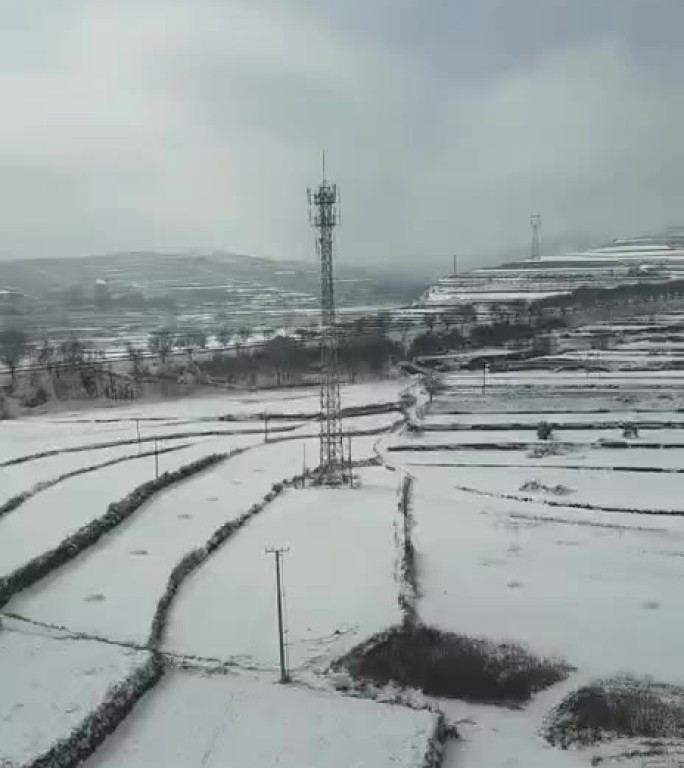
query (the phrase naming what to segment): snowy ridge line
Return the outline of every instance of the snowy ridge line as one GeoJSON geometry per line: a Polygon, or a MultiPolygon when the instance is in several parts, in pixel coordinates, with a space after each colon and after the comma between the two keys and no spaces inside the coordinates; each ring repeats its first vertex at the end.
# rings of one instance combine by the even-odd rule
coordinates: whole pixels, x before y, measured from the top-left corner
{"type": "MultiPolygon", "coordinates": [[[[50,419],[51,423],[62,424],[108,424],[129,422],[133,425],[136,421],[143,422],[167,422],[178,421],[177,417],[155,416],[148,416],[132,417],[127,417],[96,418],[90,419],[86,418],[64,419],[50,419]]],[[[197,421],[201,421],[201,417],[198,417],[197,421]]]]}
{"type": "MultiPolygon", "coordinates": [[[[352,418],[389,413],[401,410],[401,405],[395,400],[382,403],[374,403],[366,405],[349,406],[341,408],[340,414],[342,418],[352,418]]],[[[303,412],[294,412],[268,413],[268,421],[288,420],[297,421],[315,421],[320,420],[320,411],[305,411],[303,412]]],[[[227,422],[256,421],[263,420],[263,413],[256,413],[252,414],[240,414],[236,415],[226,414],[218,417],[214,420],[227,422]]]]}
{"type": "MultiPolygon", "coordinates": [[[[432,444],[411,443],[395,445],[391,445],[387,447],[387,452],[428,452],[451,451],[475,451],[479,450],[488,451],[496,450],[505,451],[518,451],[527,450],[538,443],[534,442],[511,442],[503,443],[499,442],[489,443],[454,443],[432,444]]],[[[585,444],[581,443],[556,443],[561,447],[570,449],[572,447],[585,446],[594,445],[589,443],[585,444]]]]}
{"type": "Polygon", "coordinates": [[[684,474],[684,469],[677,468],[630,466],[606,466],[550,464],[521,464],[505,462],[505,464],[487,463],[443,462],[433,462],[429,463],[407,463],[405,466],[448,468],[479,468],[504,469],[508,468],[541,471],[546,469],[557,470],[557,469],[566,470],[608,472],[647,473],[684,474]]]}
{"type": "Polygon", "coordinates": [[[620,525],[616,523],[608,523],[598,522],[594,520],[578,518],[573,518],[547,517],[540,515],[510,512],[506,515],[513,520],[527,520],[537,522],[596,528],[610,530],[631,532],[664,535],[671,535],[670,529],[653,527],[620,525]]]}
{"type": "MultiPolygon", "coordinates": [[[[551,409],[545,408],[542,410],[485,410],[471,411],[449,410],[436,410],[433,415],[448,415],[467,416],[490,415],[505,416],[528,415],[536,415],[541,417],[549,415],[571,415],[613,414],[617,415],[624,413],[625,418],[629,419],[631,414],[635,413],[652,414],[662,414],[664,410],[634,408],[627,411],[623,411],[609,410],[605,408],[584,410],[580,411],[564,409],[551,409]]],[[[682,412],[682,409],[665,409],[668,411],[682,412]]]]}
{"type": "MultiPolygon", "coordinates": [[[[367,429],[345,430],[343,435],[355,437],[367,437],[377,435],[381,435],[395,430],[403,424],[403,418],[389,425],[367,429]]],[[[300,435],[289,435],[267,440],[269,444],[279,442],[294,441],[312,439],[316,434],[309,433],[300,435]]],[[[299,426],[294,429],[299,429],[299,426]]]]}
{"type": "MultiPolygon", "coordinates": [[[[494,390],[521,393],[538,392],[542,390],[549,390],[558,395],[581,397],[586,391],[615,393],[636,392],[671,391],[673,383],[681,383],[681,379],[662,384],[658,383],[651,378],[651,382],[630,381],[626,378],[621,381],[610,383],[609,379],[602,383],[587,383],[579,381],[575,384],[560,384],[556,381],[545,379],[538,379],[528,382],[520,381],[514,382],[507,380],[497,381],[494,374],[487,381],[487,392],[494,390]]],[[[465,393],[477,395],[481,395],[481,382],[470,381],[461,383],[445,384],[444,393],[456,396],[465,393]]]]}
{"type": "MultiPolygon", "coordinates": [[[[132,454],[114,459],[98,464],[80,468],[63,474],[51,480],[41,481],[28,490],[16,495],[0,506],[0,518],[16,509],[29,499],[37,494],[55,486],[59,483],[77,476],[89,473],[121,463],[155,455],[154,450],[138,454],[132,454]]],[[[157,455],[161,455],[185,449],[191,445],[189,442],[179,445],[166,448],[156,451],[157,455]]]]}
{"type": "MultiPolygon", "coordinates": [[[[61,448],[28,455],[0,462],[0,469],[28,462],[61,454],[81,452],[91,450],[96,450],[152,442],[156,440],[168,441],[198,437],[214,437],[259,434],[263,434],[263,428],[242,430],[207,430],[192,432],[181,432],[146,436],[139,439],[135,438],[61,448]]],[[[299,427],[295,425],[290,426],[274,427],[271,431],[280,433],[293,431],[299,427]]]]}
{"type": "MultiPolygon", "coordinates": [[[[439,444],[411,443],[388,446],[387,451],[392,452],[429,452],[452,451],[519,451],[526,450],[548,444],[542,441],[521,442],[468,443],[443,443],[439,444]]],[[[624,440],[611,440],[604,439],[592,442],[575,442],[571,443],[555,442],[558,447],[570,451],[580,448],[611,449],[671,450],[684,448],[684,443],[631,442],[624,440]]]]}
{"type": "Polygon", "coordinates": [[[543,498],[535,498],[527,496],[521,496],[510,494],[501,494],[459,485],[454,485],[455,489],[470,494],[510,501],[516,501],[526,503],[543,504],[547,506],[564,509],[576,509],[601,512],[658,516],[684,517],[684,510],[675,510],[641,509],[595,505],[581,502],[560,502],[543,498]]]}
{"type": "Polygon", "coordinates": [[[109,689],[103,701],[76,726],[69,736],[58,741],[43,754],[17,768],[76,768],[92,755],[96,750],[130,713],[143,695],[159,682],[165,670],[159,654],[152,653],[146,662],[122,681],[109,689]]]}
{"type": "Polygon", "coordinates": [[[105,514],[82,527],[62,541],[58,546],[35,557],[10,574],[0,578],[0,608],[4,607],[13,596],[33,585],[95,544],[101,537],[115,528],[128,518],[157,493],[204,470],[243,452],[248,449],[238,449],[228,454],[212,454],[199,459],[172,472],[167,472],[154,480],[144,483],[118,502],[110,504],[105,514]]]}
{"type": "MultiPolygon", "coordinates": [[[[119,447],[157,440],[172,440],[199,437],[214,437],[259,434],[263,434],[263,428],[240,430],[209,430],[172,433],[142,437],[140,441],[136,438],[76,446],[40,452],[0,462],[0,469],[61,454],[119,447]]],[[[390,427],[378,427],[366,430],[352,430],[346,433],[355,436],[370,436],[387,431],[390,427]]],[[[276,433],[290,433],[300,429],[303,424],[274,427],[269,427],[269,434],[276,433]]],[[[290,440],[306,439],[311,436],[290,435],[269,440],[271,443],[279,440],[290,440]]],[[[389,413],[399,410],[398,406],[378,413],[389,413]]],[[[308,419],[301,420],[314,420],[318,418],[317,414],[308,419]]],[[[269,415],[269,421],[274,420],[273,416],[269,415]]],[[[371,413],[358,415],[375,415],[371,413]]]]}
{"type": "MultiPolygon", "coordinates": [[[[538,425],[531,422],[497,422],[473,424],[462,424],[457,422],[444,424],[419,422],[410,424],[409,431],[437,432],[480,431],[536,431],[538,425]]],[[[608,422],[592,421],[594,422],[567,422],[563,423],[547,422],[555,430],[561,431],[565,430],[572,431],[587,430],[585,431],[619,429],[620,423],[616,421],[608,422]]],[[[637,427],[641,429],[659,430],[664,429],[684,429],[684,421],[635,421],[627,417],[625,421],[634,422],[637,427]]]]}

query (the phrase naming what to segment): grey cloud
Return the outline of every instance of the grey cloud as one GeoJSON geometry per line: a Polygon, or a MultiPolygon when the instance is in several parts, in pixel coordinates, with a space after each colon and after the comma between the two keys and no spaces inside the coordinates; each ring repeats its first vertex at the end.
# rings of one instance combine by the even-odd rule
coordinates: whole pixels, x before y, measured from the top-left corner
{"type": "Polygon", "coordinates": [[[320,147],[327,147],[331,171],[343,188],[344,225],[340,238],[340,260],[438,269],[456,249],[470,265],[493,254],[504,256],[527,242],[529,212],[543,212],[547,237],[655,229],[680,218],[684,154],[677,132],[684,113],[681,56],[668,29],[681,16],[679,0],[585,2],[477,0],[449,4],[444,0],[333,4],[308,0],[194,0],[55,0],[47,22],[44,3],[34,2],[32,15],[0,1],[7,22],[1,34],[0,202],[5,218],[0,252],[17,256],[82,254],[128,249],[210,247],[278,257],[312,257],[303,190],[318,178],[320,147]],[[657,22],[643,12],[658,6],[657,22]]]}

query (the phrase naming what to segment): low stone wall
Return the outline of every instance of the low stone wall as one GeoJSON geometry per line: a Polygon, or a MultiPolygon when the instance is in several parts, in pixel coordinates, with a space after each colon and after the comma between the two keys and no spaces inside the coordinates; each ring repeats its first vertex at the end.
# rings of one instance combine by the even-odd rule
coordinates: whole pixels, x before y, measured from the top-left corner
{"type": "Polygon", "coordinates": [[[127,717],[144,694],[158,683],[164,672],[164,665],[159,654],[153,652],[147,662],[136,670],[122,682],[112,687],[104,699],[72,732],[68,737],[60,740],[45,752],[20,768],[75,768],[83,763],[127,717]]]}
{"type": "Polygon", "coordinates": [[[66,538],[56,547],[34,558],[7,576],[0,579],[0,608],[5,606],[14,595],[30,587],[95,544],[101,537],[115,528],[134,513],[147,501],[157,493],[177,483],[227,459],[230,454],[212,454],[182,467],[176,471],[164,473],[159,477],[140,486],[122,500],[111,504],[103,516],[92,521],[66,538]]]}

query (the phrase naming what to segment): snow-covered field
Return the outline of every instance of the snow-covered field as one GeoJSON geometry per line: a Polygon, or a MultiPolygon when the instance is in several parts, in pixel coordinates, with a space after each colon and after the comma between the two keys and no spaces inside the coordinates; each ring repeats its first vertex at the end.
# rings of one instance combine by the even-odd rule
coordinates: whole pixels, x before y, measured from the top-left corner
{"type": "Polygon", "coordinates": [[[367,637],[399,620],[394,575],[395,550],[392,524],[396,521],[396,476],[380,467],[361,471],[362,489],[293,489],[270,506],[241,535],[225,546],[188,582],[172,613],[167,648],[187,654],[237,659],[244,665],[276,668],[278,661],[278,647],[273,616],[275,603],[273,558],[265,554],[266,547],[289,546],[284,562],[289,661],[294,669],[306,664],[328,661],[367,637]]]}
{"type": "MultiPolygon", "coordinates": [[[[489,374],[484,394],[481,371],[448,373],[432,405],[411,416],[425,428],[414,433],[396,426],[402,415],[395,412],[345,419],[345,431],[384,432],[353,437],[353,459],[380,458],[380,466],[357,469],[358,489],[290,488],[269,503],[181,583],[171,602],[161,651],[168,656],[167,674],[87,763],[88,768],[209,765],[421,766],[434,719],[426,713],[347,697],[335,690],[326,668],[338,655],[399,620],[397,560],[397,491],[404,471],[414,476],[414,541],[418,556],[418,614],[423,621],[446,630],[527,644],[534,653],[562,656],[577,672],[519,710],[437,701],[465,738],[447,749],[446,768],[590,766],[592,749],[565,752],[550,747],[538,734],[551,708],[585,681],[624,672],[684,684],[679,661],[684,640],[680,595],[684,576],[684,516],[684,451],[683,372],[642,370],[587,374],[547,370],[489,374]],[[276,686],[278,662],[274,560],[269,547],[289,547],[283,559],[287,658],[295,682],[291,686],[276,686]],[[548,442],[538,439],[535,428],[542,419],[562,426],[548,442]],[[640,436],[619,447],[623,422],[639,423],[640,436]]],[[[220,526],[244,514],[278,483],[318,463],[317,421],[300,418],[318,410],[318,392],[309,389],[266,393],[236,393],[201,399],[56,415],[0,425],[0,460],[41,451],[135,438],[137,417],[145,436],[165,436],[162,447],[188,441],[188,447],[159,457],[160,471],[177,468],[207,454],[245,448],[246,452],[160,493],[78,557],[12,599],[5,609],[34,623],[4,618],[0,638],[0,669],[22,666],[21,652],[32,658],[16,690],[0,685],[0,710],[22,718],[22,689],[32,690],[32,665],[37,664],[47,701],[55,691],[55,723],[39,735],[23,724],[24,736],[5,748],[0,718],[0,759],[25,760],[34,738],[51,742],[73,726],[126,671],[116,665],[144,658],[110,643],[146,644],[155,610],[173,569],[188,552],[203,547],[220,526]],[[78,718],[60,696],[65,677],[94,667],[71,634],[80,632],[109,641],[88,644],[113,655],[94,693],[84,694],[78,718]],[[254,434],[169,440],[169,434],[215,429],[260,430],[254,434]],[[289,416],[270,425],[295,427],[264,442],[259,416],[265,412],[289,416]],[[50,662],[53,642],[72,660],[50,662]],[[67,638],[45,637],[52,624],[66,628],[67,638]]],[[[0,574],[7,574],[105,512],[108,506],[154,475],[154,458],[145,456],[69,479],[39,493],[0,520],[0,574]]],[[[0,501],[62,473],[137,452],[133,445],[57,455],[0,469],[0,501]]],[[[408,380],[345,388],[344,406],[393,402],[408,380]]],[[[631,354],[658,357],[635,348],[631,354]]]]}
{"type": "MultiPolygon", "coordinates": [[[[110,503],[121,499],[140,485],[155,477],[155,456],[144,456],[138,459],[105,467],[95,472],[72,477],[32,497],[16,510],[0,518],[0,574],[6,575],[32,558],[58,545],[61,541],[87,523],[105,514],[110,503]]],[[[157,459],[160,473],[177,469],[211,453],[227,451],[252,444],[262,438],[251,436],[245,438],[218,438],[201,442],[182,450],[159,455],[157,459]]]]}
{"type": "Polygon", "coordinates": [[[423,467],[415,473],[416,548],[425,556],[419,610],[424,621],[455,631],[525,642],[542,654],[561,655],[585,674],[604,675],[626,671],[684,683],[677,660],[684,640],[684,625],[681,621],[678,595],[684,574],[684,519],[552,509],[542,504],[505,501],[493,498],[475,498],[452,487],[450,472],[423,467]]]}
{"type": "Polygon", "coordinates": [[[82,640],[66,640],[60,635],[47,636],[24,622],[3,619],[3,627],[0,636],[0,766],[23,766],[45,752],[56,740],[64,738],[104,699],[109,688],[123,680],[147,659],[148,653],[107,644],[82,640]]]}
{"type": "Polygon", "coordinates": [[[252,768],[303,768],[311,766],[330,768],[415,768],[422,765],[434,719],[430,714],[307,689],[294,685],[285,687],[274,683],[273,679],[250,677],[244,674],[206,677],[193,674],[175,672],[167,675],[160,685],[137,707],[135,713],[87,764],[85,768],[151,768],[158,765],[167,768],[187,768],[191,766],[248,766],[252,768]]]}
{"type": "MultiPolygon", "coordinates": [[[[183,449],[158,456],[159,472],[174,470],[208,454],[248,448],[244,453],[154,496],[128,519],[73,560],[13,598],[5,608],[0,635],[0,665],[14,670],[1,678],[0,705],[13,740],[0,738],[0,760],[23,764],[61,739],[146,657],[145,651],[131,651],[120,643],[145,647],[158,602],[174,567],[189,552],[204,545],[218,528],[260,502],[274,485],[318,463],[318,422],[300,419],[270,420],[268,444],[264,440],[262,413],[311,414],[318,408],[318,392],[310,391],[258,394],[70,413],[2,423],[0,458],[6,461],[48,451],[61,452],[0,468],[0,502],[70,473],[120,458],[126,461],[70,477],[37,492],[0,520],[0,574],[9,574],[105,513],[108,506],[155,476],[155,457],[136,455],[153,447],[151,442],[94,449],[104,443],[115,443],[157,436],[160,449],[187,444],[183,449]],[[217,429],[241,434],[170,439],[171,435],[217,429]],[[37,714],[36,705],[51,707],[50,719],[37,714]],[[26,692],[35,688],[38,694],[32,702],[26,692]],[[226,413],[238,420],[217,420],[226,413]],[[92,655],[101,649],[102,661],[92,655]]],[[[265,545],[287,543],[292,548],[286,562],[289,659],[293,666],[336,654],[398,619],[394,568],[395,476],[379,468],[358,470],[364,490],[289,490],[227,544],[180,590],[166,648],[228,660],[248,655],[266,669],[261,678],[237,684],[232,678],[204,678],[186,671],[173,673],[152,695],[152,716],[131,717],[127,726],[142,727],[140,747],[118,737],[97,756],[108,764],[150,764],[145,739],[174,730],[179,735],[164,763],[184,765],[182,743],[198,765],[217,725],[225,725],[223,696],[240,698],[239,714],[231,727],[230,746],[240,737],[246,765],[270,765],[277,755],[283,764],[306,765],[313,753],[327,765],[421,765],[435,718],[423,713],[346,698],[327,692],[273,687],[272,662],[277,659],[273,562],[264,552],[265,545]],[[281,705],[291,714],[276,732],[271,721],[281,705]],[[182,712],[185,728],[167,723],[169,709],[182,712]],[[274,736],[268,741],[253,739],[263,721],[274,736]],[[195,696],[206,702],[207,711],[196,707],[195,696]],[[248,623],[255,610],[261,610],[258,623],[248,623]],[[354,734],[354,752],[347,750],[350,732],[354,734]],[[253,646],[244,640],[251,633],[257,635],[253,646]]],[[[345,406],[396,402],[404,382],[348,387],[345,406]]],[[[390,412],[344,419],[345,431],[378,433],[395,425],[401,414],[390,412]]],[[[354,460],[373,458],[378,434],[354,435],[352,445],[354,460]]]]}

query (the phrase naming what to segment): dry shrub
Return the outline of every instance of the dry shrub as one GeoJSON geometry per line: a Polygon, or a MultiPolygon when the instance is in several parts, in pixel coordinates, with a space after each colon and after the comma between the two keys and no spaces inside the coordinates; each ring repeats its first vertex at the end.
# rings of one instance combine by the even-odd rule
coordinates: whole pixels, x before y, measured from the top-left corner
{"type": "Polygon", "coordinates": [[[539,658],[518,644],[498,644],[488,640],[445,632],[420,625],[412,626],[403,625],[388,630],[353,650],[336,664],[336,668],[344,667],[356,678],[382,686],[393,683],[406,688],[418,688],[428,695],[490,703],[523,702],[529,700],[532,695],[566,678],[570,667],[558,660],[539,658]]]}
{"type": "Polygon", "coordinates": [[[552,744],[566,748],[572,744],[589,745],[614,737],[651,738],[684,738],[684,688],[655,682],[651,680],[624,676],[600,681],[582,687],[568,696],[551,713],[546,731],[546,738],[552,744]]]}

